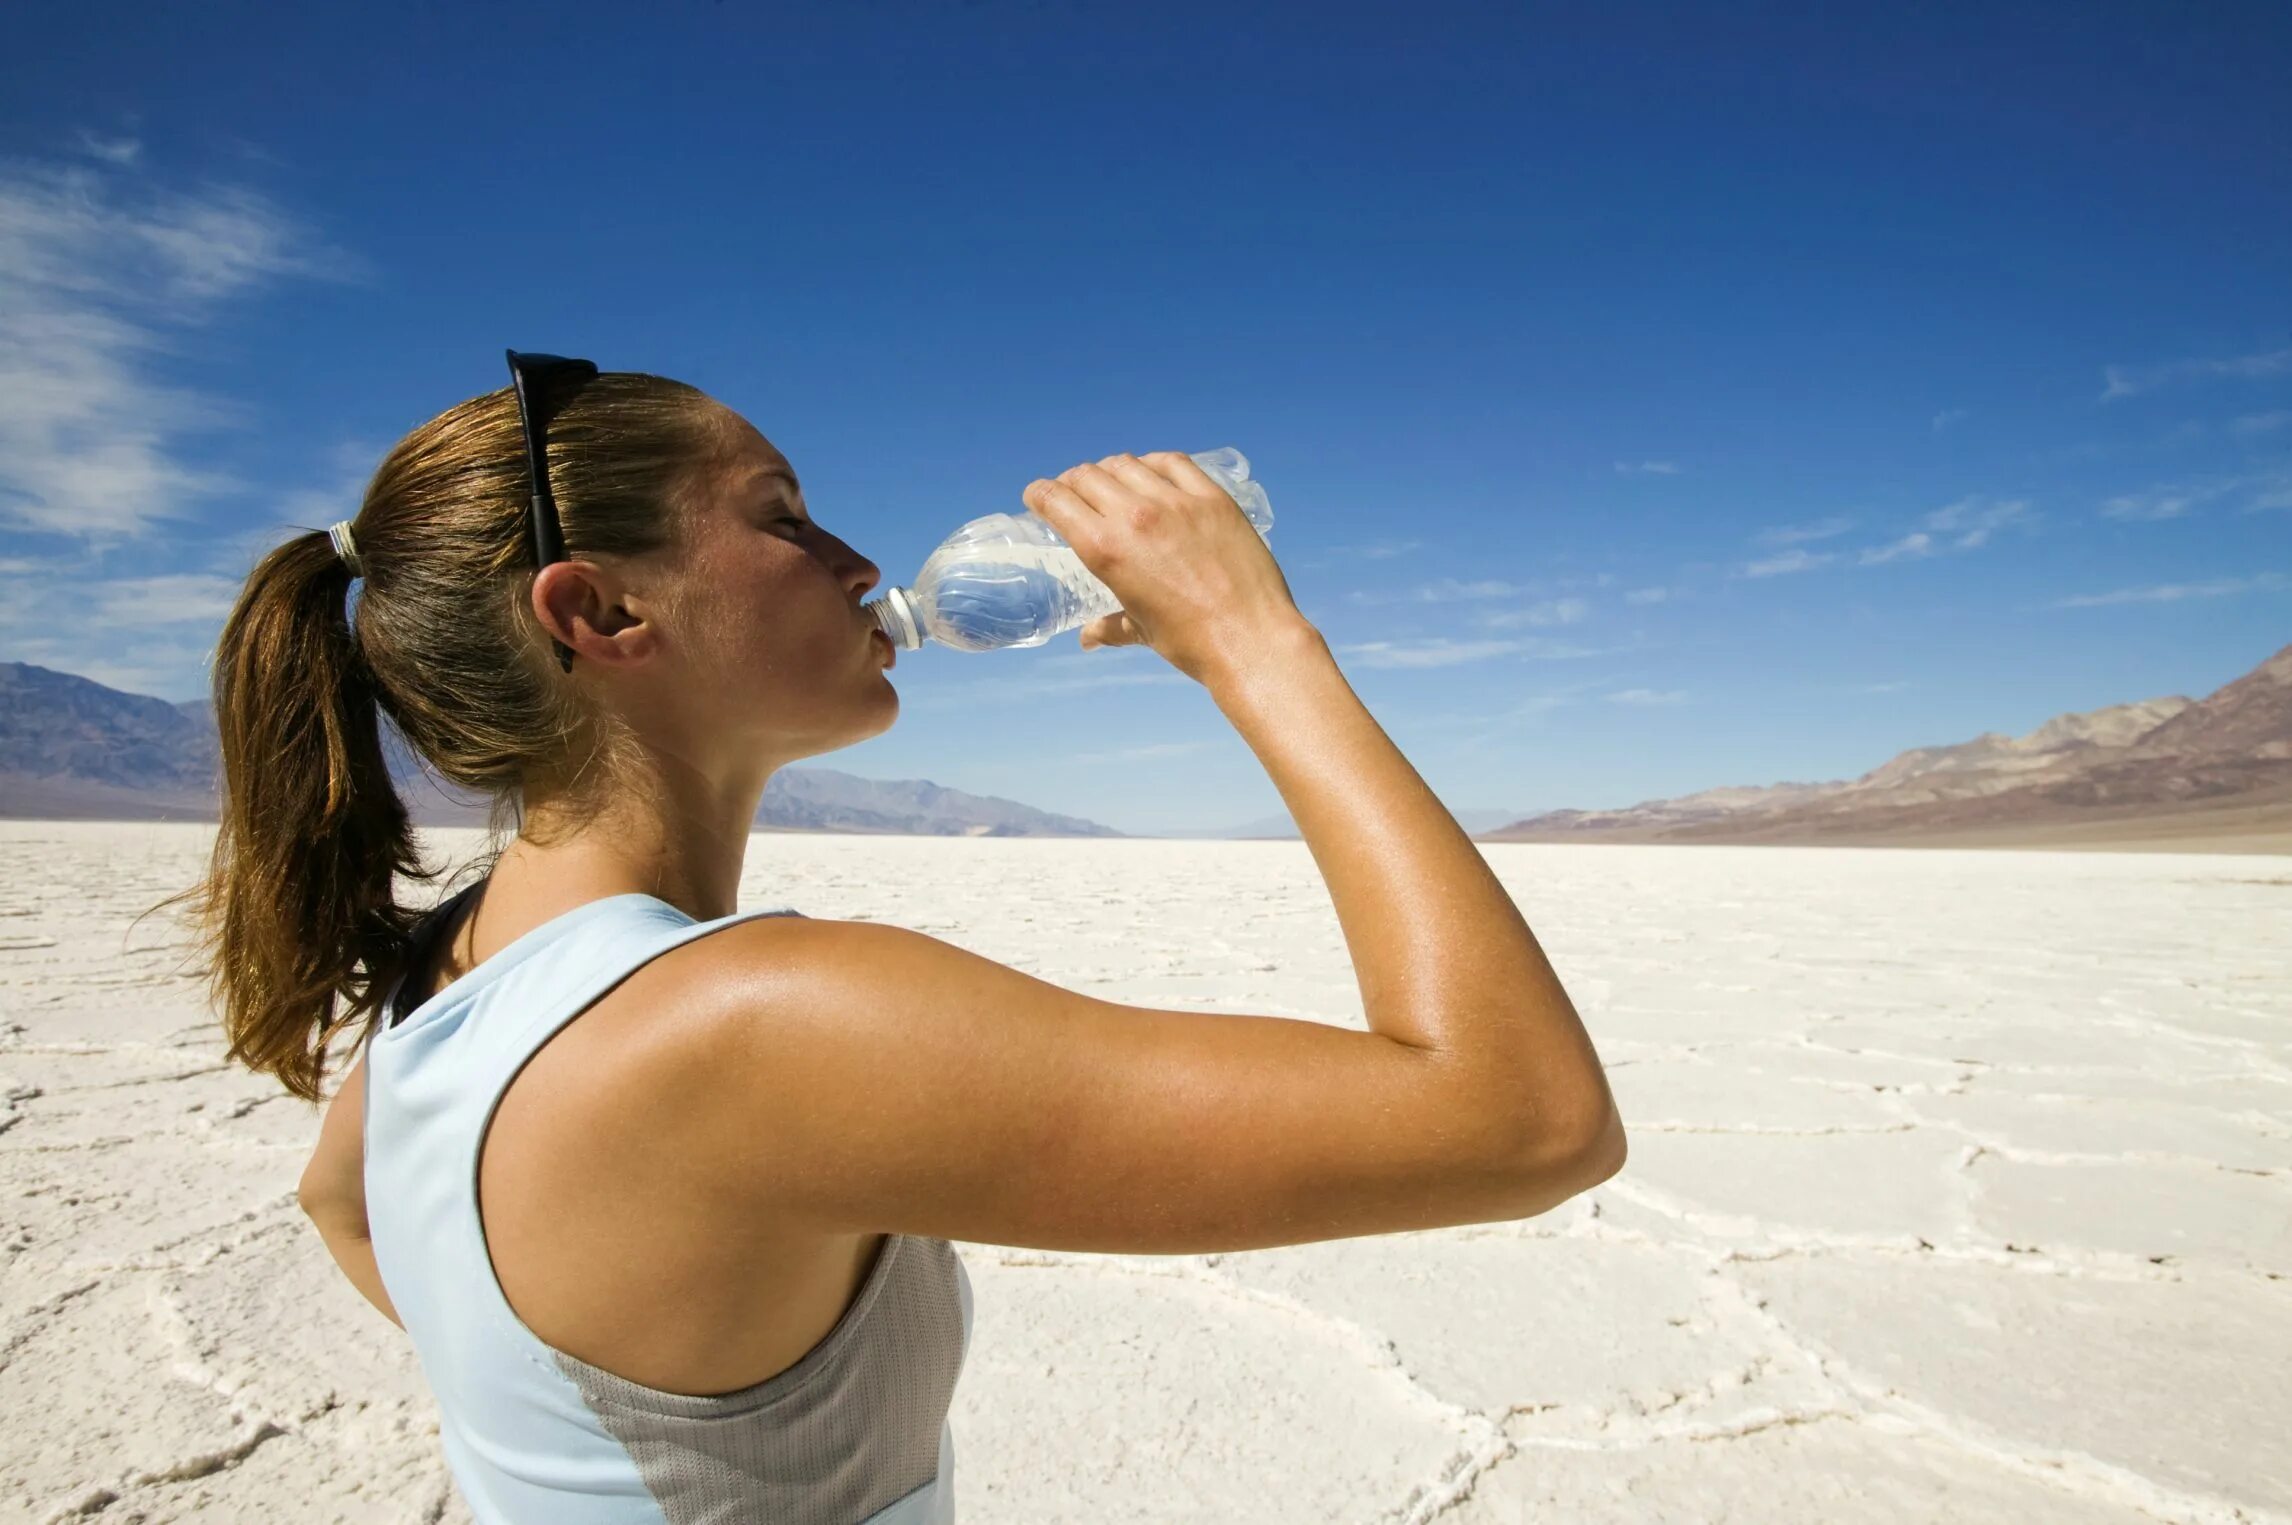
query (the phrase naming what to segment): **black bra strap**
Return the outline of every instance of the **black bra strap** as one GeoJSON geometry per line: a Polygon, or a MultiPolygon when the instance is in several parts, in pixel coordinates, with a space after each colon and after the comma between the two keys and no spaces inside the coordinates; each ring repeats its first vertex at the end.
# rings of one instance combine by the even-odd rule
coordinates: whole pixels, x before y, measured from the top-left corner
{"type": "Polygon", "coordinates": [[[445,930],[456,920],[465,901],[487,881],[480,878],[434,907],[418,921],[412,933],[405,971],[393,987],[384,1005],[385,1026],[396,1026],[411,1009],[405,1002],[406,988],[413,975],[427,967],[445,930]]]}

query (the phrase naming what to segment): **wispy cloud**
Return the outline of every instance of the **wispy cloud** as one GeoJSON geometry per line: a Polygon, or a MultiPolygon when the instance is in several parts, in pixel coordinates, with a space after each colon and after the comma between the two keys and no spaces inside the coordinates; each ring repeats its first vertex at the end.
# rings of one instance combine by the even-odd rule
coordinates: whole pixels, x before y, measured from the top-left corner
{"type": "Polygon", "coordinates": [[[1858,556],[1857,565],[1876,565],[1897,560],[1921,558],[1933,553],[1934,543],[1933,536],[1925,532],[1913,532],[1885,546],[1866,548],[1858,556]]]}
{"type": "Polygon", "coordinates": [[[2158,521],[2183,517],[2199,504],[2219,495],[2223,488],[2216,486],[2160,486],[2139,492],[2119,495],[2104,501],[2100,511],[2105,518],[2129,521],[2158,521]]]}
{"type": "Polygon", "coordinates": [[[1762,578],[1809,571],[1829,563],[1836,559],[1832,553],[1813,553],[1802,548],[1788,551],[1774,557],[1747,563],[1741,570],[1741,575],[1750,578],[1762,578]]]}
{"type": "Polygon", "coordinates": [[[1580,623],[1588,614],[1591,607],[1588,601],[1580,598],[1567,598],[1539,602],[1523,608],[1501,611],[1481,617],[1476,623],[1483,629],[1513,629],[1527,627],[1540,628],[1580,623]]]}
{"type": "Polygon", "coordinates": [[[1672,589],[1660,586],[1652,586],[1628,591],[1625,596],[1626,603],[1632,605],[1650,605],[1666,602],[1674,596],[1672,589]]]}
{"type": "Polygon", "coordinates": [[[1455,641],[1444,637],[1417,641],[1381,641],[1350,644],[1337,648],[1338,654],[1357,658],[1360,666],[1376,669],[1407,668],[1438,668],[1488,660],[1520,651],[1522,643],[1512,640],[1455,641]]]}
{"type": "Polygon", "coordinates": [[[1067,760],[1072,763],[1097,765],[1131,763],[1153,759],[1188,755],[1206,749],[1211,743],[1206,740],[1150,744],[1109,750],[1073,754],[1067,760]]]}
{"type": "Polygon", "coordinates": [[[1808,524],[1780,526],[1763,530],[1755,537],[1758,543],[1779,547],[1799,545],[1836,537],[1853,527],[1854,521],[1850,516],[1834,515],[1808,524]]]}
{"type": "Polygon", "coordinates": [[[1193,679],[1173,669],[1154,653],[1120,648],[1104,648],[1088,652],[1077,651],[1037,657],[1024,672],[934,684],[903,695],[903,704],[920,709],[962,709],[984,704],[1002,705],[1065,697],[1111,689],[1194,685],[1193,679]]]}
{"type": "Polygon", "coordinates": [[[1619,474],[1673,476],[1682,474],[1682,468],[1675,462],[1655,460],[1644,460],[1637,462],[1614,462],[1614,470],[1619,474]]]}
{"type": "Polygon", "coordinates": [[[1950,549],[1969,550],[1984,546],[1997,530],[2010,526],[2028,526],[2034,519],[2027,500],[1994,500],[1978,496],[1966,498],[1928,514],[1921,522],[1923,529],[1947,538],[1950,549]]]}
{"type": "Polygon", "coordinates": [[[1346,595],[1351,603],[1370,606],[1398,603],[1449,603],[1528,596],[1533,590],[1527,585],[1499,579],[1464,580],[1446,578],[1404,589],[1357,589],[1346,595]]]}
{"type": "Polygon", "coordinates": [[[1395,640],[1352,643],[1333,648],[1338,655],[1355,658],[1358,666],[1370,669],[1422,669],[1454,666],[1516,656],[1524,660],[1562,660],[1599,654],[1595,649],[1566,642],[1535,638],[1513,638],[1460,641],[1442,637],[1417,640],[1395,640]]]}
{"type": "Polygon", "coordinates": [[[1661,691],[1642,688],[1633,688],[1612,693],[1607,696],[1608,702],[1630,706],[1646,707],[1672,705],[1683,702],[1687,696],[1684,690],[1661,691]]]}
{"type": "Polygon", "coordinates": [[[2239,416],[2231,420],[2228,427],[2233,434],[2246,437],[2256,436],[2292,427],[2292,410],[2275,410],[2267,412],[2239,416]]]}
{"type": "Polygon", "coordinates": [[[1919,519],[1919,527],[1888,543],[1863,549],[1854,560],[1857,566],[1874,566],[1978,549],[1988,544],[1999,530],[2009,527],[2027,527],[2035,521],[2027,500],[1996,500],[1973,495],[1931,512],[1919,519]]]}
{"type": "Polygon", "coordinates": [[[98,618],[109,626],[135,628],[189,624],[218,628],[241,592],[241,580],[211,573],[179,573],[153,576],[114,579],[74,590],[76,594],[95,593],[98,618]]]}
{"type": "Polygon", "coordinates": [[[2105,389],[2099,400],[2106,402],[2189,383],[2222,379],[2257,379],[2292,372],[2292,347],[2253,355],[2212,359],[2189,359],[2149,365],[2112,365],[2104,368],[2105,389]]]}
{"type": "Polygon", "coordinates": [[[1962,408],[1944,409],[1932,416],[1931,427],[1933,432],[1940,433],[1971,416],[1969,410],[1962,408]]]}
{"type": "Polygon", "coordinates": [[[125,166],[133,165],[140,158],[142,146],[139,141],[131,137],[109,137],[83,129],[77,133],[76,140],[81,151],[89,156],[114,165],[125,166]]]}
{"type": "Polygon", "coordinates": [[[363,442],[347,441],[336,444],[327,454],[326,481],[292,491],[280,498],[278,508],[283,523],[319,528],[355,514],[360,506],[364,491],[384,457],[386,448],[363,442]]]}
{"type": "Polygon", "coordinates": [[[2263,472],[2151,487],[2141,491],[2117,495],[2104,501],[2099,512],[2107,518],[2129,521],[2161,521],[2185,517],[2204,505],[2246,494],[2242,507],[2248,510],[2292,505],[2292,472],[2263,472]]]}
{"type": "Polygon", "coordinates": [[[1888,681],[1851,685],[1847,688],[1847,692],[1864,695],[1877,695],[1902,691],[1912,686],[1906,681],[1888,681]]]}
{"type": "Polygon", "coordinates": [[[1405,540],[1344,544],[1326,547],[1318,558],[1301,563],[1303,567],[1318,568],[1336,561],[1363,560],[1386,560],[1407,554],[1422,547],[1422,540],[1405,540]]]}
{"type": "Polygon", "coordinates": [[[2056,601],[2052,608],[2081,608],[2143,603],[2167,603],[2232,596],[2252,592],[2280,591],[2292,586],[2292,581],[2278,573],[2261,573],[2253,576],[2221,579],[2200,583],[2163,585],[2115,590],[2107,593],[2077,596],[2056,601]]]}
{"type": "Polygon", "coordinates": [[[1922,516],[1917,527],[1892,540],[1851,553],[1808,550],[1806,544],[1832,538],[1852,527],[1852,519],[1838,515],[1809,524],[1768,529],[1755,537],[1761,543],[1784,548],[1778,554],[1744,563],[1735,575],[1748,578],[1764,578],[1812,571],[1829,565],[1875,566],[1976,549],[1988,543],[1998,531],[2009,526],[2026,527],[2035,521],[2027,500],[1994,500],[1979,496],[1965,498],[1922,516]]]}
{"type": "Polygon", "coordinates": [[[349,260],[323,248],[297,221],[251,189],[209,186],[188,194],[164,189],[136,170],[141,151],[89,135],[82,144],[106,166],[0,162],[0,525],[101,543],[121,539],[187,512],[193,503],[236,485],[227,475],[192,463],[182,453],[186,437],[236,420],[229,403],[160,381],[156,358],[179,346],[176,335],[210,320],[222,303],[277,277],[345,275],[349,260]]]}

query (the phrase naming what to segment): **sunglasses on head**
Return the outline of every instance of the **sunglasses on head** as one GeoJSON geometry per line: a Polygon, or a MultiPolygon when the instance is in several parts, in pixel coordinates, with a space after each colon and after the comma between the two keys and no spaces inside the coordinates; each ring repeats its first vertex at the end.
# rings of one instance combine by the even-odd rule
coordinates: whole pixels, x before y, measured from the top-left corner
{"type": "MultiPolygon", "coordinates": [[[[600,374],[593,361],[511,349],[506,354],[519,412],[532,486],[528,517],[537,571],[564,558],[563,536],[546,470],[545,437],[553,406],[564,402],[581,383],[600,374]]],[[[571,649],[551,638],[561,669],[570,672],[573,656],[571,649]]]]}

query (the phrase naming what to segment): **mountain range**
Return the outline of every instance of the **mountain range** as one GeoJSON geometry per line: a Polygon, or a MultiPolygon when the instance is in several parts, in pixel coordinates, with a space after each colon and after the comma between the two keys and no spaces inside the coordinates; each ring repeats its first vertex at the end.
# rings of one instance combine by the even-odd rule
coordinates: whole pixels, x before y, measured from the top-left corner
{"type": "Polygon", "coordinates": [[[2171,696],[2056,717],[2021,737],[1989,732],[1961,744],[1913,748],[1853,780],[1720,788],[1615,810],[1560,810],[1529,817],[1480,836],[1481,841],[1744,843],[1902,843],[2047,846],[2156,844],[2292,846],[2292,646],[2202,700],[2171,696]]]}
{"type": "MultiPolygon", "coordinates": [[[[2292,646],[2202,700],[2172,695],[2056,717],[2021,737],[1989,732],[1965,742],[1912,748],[1855,779],[1722,787],[1613,810],[1558,810],[1523,817],[1513,811],[1458,809],[1458,821],[1481,842],[1586,842],[2259,847],[2292,852],[2292,646]]],[[[219,752],[209,706],[121,692],[82,677],[21,663],[0,663],[0,818],[212,819],[219,752]]],[[[998,798],[972,795],[923,780],[875,780],[827,768],[787,767],[771,777],[756,819],[759,830],[972,836],[1123,836],[1111,827],[998,798]]],[[[438,784],[402,746],[391,747],[390,764],[416,820],[438,825],[482,822],[483,806],[438,784]]],[[[1296,839],[1295,823],[1285,812],[1194,837],[1296,839]]]]}
{"type": "MultiPolygon", "coordinates": [[[[210,707],[204,702],[179,704],[113,689],[87,678],[22,663],[0,663],[0,818],[213,820],[220,748],[210,707]]],[[[965,793],[924,780],[874,780],[826,768],[787,767],[771,776],[756,818],[758,829],[916,835],[1118,837],[1125,834],[1088,820],[1046,812],[1014,801],[965,793]]],[[[384,748],[393,774],[416,820],[433,825],[482,824],[484,804],[439,784],[393,736],[384,748]]]]}

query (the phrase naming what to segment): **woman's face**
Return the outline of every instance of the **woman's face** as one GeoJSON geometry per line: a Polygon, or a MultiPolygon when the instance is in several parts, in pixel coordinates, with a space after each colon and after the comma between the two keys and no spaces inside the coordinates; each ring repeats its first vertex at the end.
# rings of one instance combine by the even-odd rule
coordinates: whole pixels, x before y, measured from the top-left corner
{"type": "Polygon", "coordinates": [[[789,462],[753,426],[728,410],[724,418],[725,450],[691,490],[675,569],[667,593],[666,656],[673,671],[660,674],[690,702],[678,705],[688,731],[684,744],[706,752],[727,743],[773,766],[846,746],[887,730],[897,716],[898,695],[886,676],[891,651],[860,603],[881,579],[878,567],[814,519],[789,462]]]}

